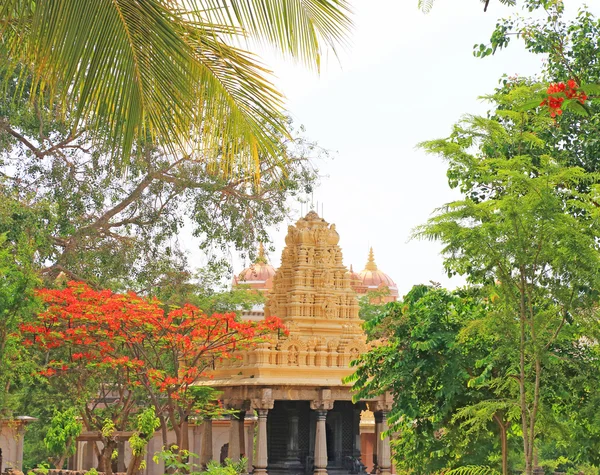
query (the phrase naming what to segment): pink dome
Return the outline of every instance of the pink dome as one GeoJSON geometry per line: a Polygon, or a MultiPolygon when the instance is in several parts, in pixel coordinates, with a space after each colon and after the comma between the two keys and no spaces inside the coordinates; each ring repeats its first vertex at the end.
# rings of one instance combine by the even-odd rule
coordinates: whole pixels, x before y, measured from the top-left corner
{"type": "Polygon", "coordinates": [[[267,262],[264,252],[264,248],[262,244],[260,244],[258,257],[255,263],[254,263],[239,273],[239,275],[234,277],[233,281],[233,285],[248,285],[254,289],[264,291],[270,289],[272,286],[272,278],[275,274],[275,268],[267,262]]]}
{"type": "Polygon", "coordinates": [[[371,247],[369,254],[369,258],[364,270],[359,275],[363,283],[368,289],[369,291],[378,290],[385,288],[389,288],[390,295],[395,301],[398,297],[398,290],[397,286],[391,277],[377,268],[374,259],[373,249],[371,247]]]}

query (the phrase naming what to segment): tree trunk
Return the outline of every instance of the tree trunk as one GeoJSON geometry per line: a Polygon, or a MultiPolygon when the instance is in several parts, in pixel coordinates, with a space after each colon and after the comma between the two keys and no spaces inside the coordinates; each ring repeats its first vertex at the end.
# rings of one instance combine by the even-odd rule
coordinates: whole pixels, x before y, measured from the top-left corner
{"type": "Polygon", "coordinates": [[[139,471],[140,466],[143,460],[145,454],[141,454],[139,455],[132,455],[132,457],[129,463],[127,471],[127,475],[136,475],[139,471]]]}
{"type": "Polygon", "coordinates": [[[525,383],[526,376],[525,371],[526,333],[525,331],[527,318],[525,287],[525,277],[523,269],[521,269],[521,286],[519,289],[520,294],[519,311],[520,335],[520,375],[519,379],[520,401],[521,418],[523,435],[523,442],[525,461],[525,475],[532,475],[532,467],[530,454],[528,429],[529,427],[529,422],[525,383]]]}
{"type": "Polygon", "coordinates": [[[504,415],[500,416],[495,413],[494,418],[499,428],[500,434],[501,449],[502,465],[502,475],[508,475],[508,455],[507,432],[507,428],[509,425],[509,423],[504,421],[504,415]]]}
{"type": "Polygon", "coordinates": [[[181,449],[189,451],[189,426],[188,422],[186,417],[186,419],[182,421],[180,425],[181,441],[181,449]]]}
{"type": "Polygon", "coordinates": [[[104,446],[102,452],[103,472],[104,470],[105,475],[113,475],[112,466],[112,455],[113,451],[117,448],[117,444],[114,440],[107,438],[103,439],[104,446]]]}

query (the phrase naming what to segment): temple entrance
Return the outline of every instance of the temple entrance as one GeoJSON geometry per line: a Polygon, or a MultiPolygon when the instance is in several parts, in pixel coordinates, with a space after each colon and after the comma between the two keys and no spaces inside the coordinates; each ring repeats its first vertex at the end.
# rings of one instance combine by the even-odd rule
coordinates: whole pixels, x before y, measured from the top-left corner
{"type": "Polygon", "coordinates": [[[326,432],[327,450],[327,454],[329,466],[334,466],[335,462],[335,455],[334,445],[335,441],[334,438],[334,434],[330,424],[326,422],[326,432]]]}
{"type": "MultiPolygon", "coordinates": [[[[268,474],[297,474],[312,473],[314,466],[316,427],[316,411],[311,410],[308,401],[275,401],[273,409],[269,411],[267,419],[268,459],[268,474]]],[[[353,460],[360,455],[360,447],[356,445],[359,438],[358,419],[355,412],[360,410],[358,406],[348,401],[336,401],[332,410],[328,411],[325,427],[325,432],[327,447],[327,470],[340,474],[353,472],[353,460]]]]}

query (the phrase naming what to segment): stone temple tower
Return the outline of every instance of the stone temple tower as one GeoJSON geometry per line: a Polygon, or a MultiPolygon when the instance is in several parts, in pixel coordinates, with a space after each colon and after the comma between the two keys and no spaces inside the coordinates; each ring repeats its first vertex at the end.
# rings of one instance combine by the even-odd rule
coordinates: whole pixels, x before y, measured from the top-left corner
{"type": "Polygon", "coordinates": [[[213,372],[215,383],[220,383],[223,375],[230,382],[235,379],[239,384],[278,384],[291,382],[310,384],[332,384],[341,385],[342,378],[350,374],[349,362],[366,349],[366,338],[362,329],[357,298],[351,287],[349,274],[342,262],[342,252],[338,244],[339,236],[334,225],[326,222],[312,211],[293,226],[289,226],[280,267],[273,278],[273,287],[268,293],[265,308],[265,317],[276,316],[282,319],[289,331],[289,336],[282,336],[273,344],[265,344],[254,350],[245,354],[238,360],[231,360],[213,372]]]}
{"type": "Polygon", "coordinates": [[[281,265],[274,277],[272,292],[268,295],[265,310],[265,316],[279,316],[290,328],[293,335],[307,337],[318,336],[329,344],[334,341],[342,345],[346,344],[353,338],[362,339],[361,321],[358,316],[359,308],[355,293],[351,287],[348,273],[342,262],[342,252],[339,246],[339,237],[334,224],[330,225],[312,210],[306,217],[299,220],[295,226],[289,226],[286,238],[286,246],[283,251],[281,265]]]}
{"type": "MultiPolygon", "coordinates": [[[[264,317],[275,316],[281,318],[289,330],[289,335],[280,335],[271,341],[258,344],[257,348],[238,355],[239,359],[228,359],[211,371],[211,380],[204,383],[220,390],[225,406],[237,412],[238,416],[231,419],[227,455],[235,460],[249,443],[241,427],[246,414],[257,413],[256,445],[254,449],[248,448],[247,455],[257,454],[250,463],[256,475],[281,475],[303,473],[316,475],[357,473],[362,471],[359,461],[365,457],[360,434],[360,413],[367,407],[375,414],[376,449],[371,447],[379,475],[390,475],[391,466],[389,441],[387,437],[377,439],[378,434],[387,431],[387,415],[392,402],[388,393],[369,400],[353,401],[350,385],[342,383],[344,378],[354,372],[349,363],[367,349],[366,340],[358,314],[358,301],[351,284],[351,275],[343,265],[338,233],[335,228],[312,211],[288,228],[280,267],[272,278],[272,287],[267,293],[264,317]]],[[[211,459],[210,447],[203,444],[202,460],[211,459]]],[[[211,440],[207,431],[202,440],[211,440]]],[[[212,430],[207,421],[205,431],[212,430]]]]}

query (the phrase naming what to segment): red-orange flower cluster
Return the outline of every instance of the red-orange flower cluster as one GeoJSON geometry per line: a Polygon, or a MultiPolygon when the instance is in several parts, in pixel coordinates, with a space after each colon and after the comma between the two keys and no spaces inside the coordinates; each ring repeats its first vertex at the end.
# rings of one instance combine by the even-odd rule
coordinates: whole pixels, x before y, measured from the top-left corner
{"type": "Polygon", "coordinates": [[[54,358],[39,374],[48,378],[61,374],[74,374],[77,378],[99,371],[110,371],[114,374],[125,375],[131,387],[153,388],[175,399],[185,399],[189,387],[197,382],[207,368],[217,359],[231,358],[234,352],[247,349],[278,331],[286,331],[279,319],[272,318],[259,322],[240,321],[234,313],[206,315],[196,307],[188,304],[166,314],[159,301],[145,299],[133,293],[119,294],[106,290],[96,291],[82,283],[70,282],[66,288],[58,290],[44,289],[37,292],[46,305],[46,310],[39,314],[36,322],[22,325],[20,329],[24,344],[33,345],[50,352],[54,358]]]}
{"type": "Polygon", "coordinates": [[[562,82],[554,83],[550,84],[547,90],[548,98],[543,100],[540,104],[541,107],[547,106],[550,112],[550,116],[554,118],[563,114],[562,107],[566,97],[566,99],[576,99],[583,105],[587,99],[587,96],[584,91],[578,92],[578,86],[575,80],[569,79],[566,84],[562,82]]]}

